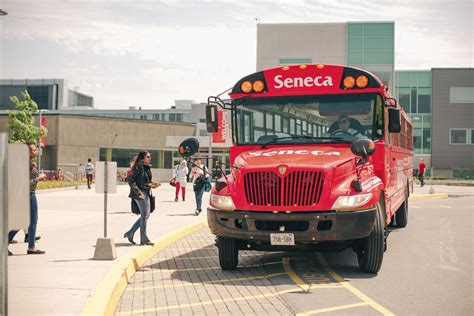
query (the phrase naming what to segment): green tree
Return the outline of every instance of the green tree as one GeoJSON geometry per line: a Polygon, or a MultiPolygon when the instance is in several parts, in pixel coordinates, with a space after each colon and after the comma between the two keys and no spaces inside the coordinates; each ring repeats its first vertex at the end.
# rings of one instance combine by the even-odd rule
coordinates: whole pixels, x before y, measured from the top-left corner
{"type": "Polygon", "coordinates": [[[11,131],[9,138],[9,143],[25,143],[38,145],[39,137],[47,135],[47,129],[35,126],[34,115],[38,113],[38,107],[35,101],[30,96],[26,90],[21,93],[23,97],[22,102],[15,96],[9,98],[14,104],[17,111],[7,111],[9,116],[9,127],[11,131]]]}

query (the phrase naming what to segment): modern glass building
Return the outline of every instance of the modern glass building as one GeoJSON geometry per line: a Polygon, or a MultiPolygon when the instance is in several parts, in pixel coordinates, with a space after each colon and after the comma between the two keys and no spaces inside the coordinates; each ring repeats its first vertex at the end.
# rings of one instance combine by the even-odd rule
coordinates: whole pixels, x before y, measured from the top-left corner
{"type": "MultiPolygon", "coordinates": [[[[431,113],[432,91],[432,75],[430,70],[425,71],[396,71],[395,76],[395,87],[394,96],[413,120],[413,139],[415,156],[422,156],[429,157],[431,154],[431,113]]],[[[428,157],[425,161],[431,161],[428,157]]]]}
{"type": "Polygon", "coordinates": [[[346,59],[346,64],[352,66],[368,70],[376,74],[389,88],[393,93],[394,55],[394,22],[351,22],[347,24],[347,33],[346,38],[347,42],[346,59]]]}

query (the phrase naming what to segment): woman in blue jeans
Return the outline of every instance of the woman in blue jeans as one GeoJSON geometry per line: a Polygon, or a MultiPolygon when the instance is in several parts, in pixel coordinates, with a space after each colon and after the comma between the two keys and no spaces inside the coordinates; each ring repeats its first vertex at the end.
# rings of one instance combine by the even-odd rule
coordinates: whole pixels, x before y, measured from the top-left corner
{"type": "MultiPolygon", "coordinates": [[[[41,175],[36,164],[33,160],[37,157],[37,147],[33,144],[29,144],[30,168],[30,224],[28,228],[28,245],[27,254],[44,254],[45,252],[36,248],[35,246],[37,222],[38,222],[38,208],[36,196],[35,194],[37,186],[37,182],[41,181],[46,179],[46,175],[42,173],[41,175]]],[[[10,231],[8,235],[8,242],[11,243],[14,237],[18,230],[10,231]]],[[[13,254],[9,251],[7,251],[9,255],[13,254]]]]}
{"type": "Polygon", "coordinates": [[[207,170],[206,166],[201,163],[201,159],[199,157],[195,157],[197,158],[194,158],[194,166],[191,172],[192,178],[193,176],[193,181],[195,184],[193,189],[194,189],[196,203],[196,207],[195,214],[197,217],[202,211],[202,199],[204,191],[204,182],[205,182],[207,178],[207,173],[206,175],[207,170]],[[199,180],[197,181],[203,184],[199,186],[196,185],[196,184],[196,180],[199,180]]]}
{"type": "Polygon", "coordinates": [[[146,231],[147,221],[150,215],[150,192],[152,188],[157,188],[160,184],[156,182],[152,182],[151,163],[150,165],[151,155],[148,151],[141,151],[135,158],[131,165],[127,179],[130,187],[130,192],[129,197],[133,199],[138,205],[140,212],[140,217],[124,235],[124,238],[128,239],[130,243],[135,244],[133,238],[136,231],[140,228],[140,245],[153,245],[153,244],[148,237],[146,231]]]}

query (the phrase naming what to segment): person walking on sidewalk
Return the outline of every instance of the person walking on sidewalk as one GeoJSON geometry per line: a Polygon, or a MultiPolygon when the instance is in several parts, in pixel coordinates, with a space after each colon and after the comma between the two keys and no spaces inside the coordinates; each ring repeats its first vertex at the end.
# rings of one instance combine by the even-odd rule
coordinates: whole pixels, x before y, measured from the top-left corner
{"type": "Polygon", "coordinates": [[[193,185],[193,189],[195,193],[196,206],[195,215],[198,216],[202,211],[202,199],[204,191],[204,185],[206,181],[207,177],[206,171],[207,171],[206,166],[201,163],[201,159],[197,156],[194,160],[194,166],[191,172],[193,179],[194,184],[193,185]]]}
{"type": "Polygon", "coordinates": [[[128,239],[130,243],[135,244],[133,238],[136,231],[140,228],[140,245],[153,245],[147,235],[146,229],[147,225],[147,221],[150,215],[150,190],[156,188],[161,184],[157,182],[152,182],[151,163],[150,165],[151,155],[148,151],[141,151],[135,158],[130,168],[127,179],[130,189],[129,197],[135,201],[140,211],[140,217],[124,235],[124,238],[128,239]]]}
{"type": "Polygon", "coordinates": [[[88,161],[85,167],[85,171],[87,179],[87,183],[88,189],[91,189],[91,186],[93,178],[94,170],[94,166],[91,161],[91,158],[88,158],[88,161]]]}
{"type": "Polygon", "coordinates": [[[423,157],[422,159],[421,157],[419,161],[418,172],[418,178],[420,182],[422,188],[424,185],[424,177],[426,169],[426,165],[425,165],[423,157]]]}
{"type": "Polygon", "coordinates": [[[185,201],[185,197],[187,180],[187,176],[189,172],[189,169],[188,169],[186,160],[182,160],[179,165],[178,165],[174,168],[173,175],[176,181],[175,200],[175,202],[178,202],[179,192],[181,188],[182,194],[182,200],[185,201]]]}
{"type": "MultiPolygon", "coordinates": [[[[34,160],[38,155],[36,146],[33,144],[29,144],[30,168],[30,224],[28,228],[28,233],[25,237],[27,236],[28,240],[28,245],[27,254],[44,254],[45,251],[40,250],[35,247],[35,241],[37,240],[36,231],[38,219],[38,208],[36,196],[37,182],[45,180],[48,177],[43,173],[40,174],[36,163],[34,160]]],[[[8,241],[10,244],[18,230],[10,231],[8,235],[8,241]]],[[[12,254],[9,250],[8,253],[10,255],[12,254]]]]}

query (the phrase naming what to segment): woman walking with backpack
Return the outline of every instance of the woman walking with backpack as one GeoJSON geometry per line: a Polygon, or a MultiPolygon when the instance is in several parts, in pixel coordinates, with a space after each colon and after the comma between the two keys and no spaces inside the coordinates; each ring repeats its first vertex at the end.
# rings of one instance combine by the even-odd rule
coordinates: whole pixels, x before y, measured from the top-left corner
{"type": "Polygon", "coordinates": [[[196,205],[195,215],[198,216],[202,211],[202,195],[203,197],[205,183],[207,179],[207,167],[201,163],[201,159],[197,156],[194,160],[194,166],[191,172],[193,179],[194,184],[193,189],[195,193],[196,205]]]}
{"type": "Polygon", "coordinates": [[[151,189],[156,188],[161,184],[157,182],[152,182],[151,163],[150,165],[151,155],[148,151],[141,151],[136,157],[132,163],[127,178],[130,188],[130,192],[129,197],[135,201],[140,211],[140,217],[124,235],[124,238],[128,239],[130,243],[135,244],[133,238],[136,231],[140,227],[140,245],[153,245],[153,244],[148,237],[146,231],[147,221],[150,215],[150,201],[151,189]]]}

